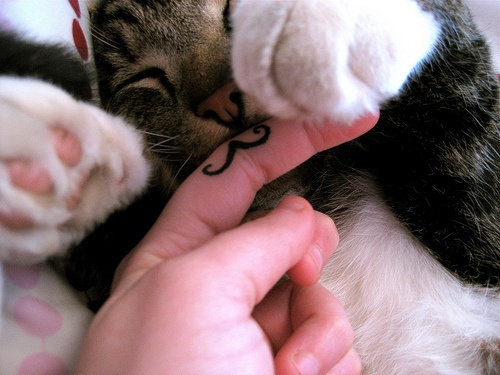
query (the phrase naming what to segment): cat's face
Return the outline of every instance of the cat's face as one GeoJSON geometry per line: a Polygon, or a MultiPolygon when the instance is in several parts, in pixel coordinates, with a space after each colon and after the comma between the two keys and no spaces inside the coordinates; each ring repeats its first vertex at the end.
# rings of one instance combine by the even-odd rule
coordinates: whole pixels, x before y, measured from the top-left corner
{"type": "Polygon", "coordinates": [[[209,153],[223,141],[265,118],[236,89],[232,82],[230,63],[230,35],[231,27],[229,17],[234,1],[222,0],[131,1],[127,0],[104,0],[93,14],[94,36],[94,45],[104,108],[129,119],[145,132],[151,151],[174,168],[171,173],[184,175],[204,160],[209,153]]]}

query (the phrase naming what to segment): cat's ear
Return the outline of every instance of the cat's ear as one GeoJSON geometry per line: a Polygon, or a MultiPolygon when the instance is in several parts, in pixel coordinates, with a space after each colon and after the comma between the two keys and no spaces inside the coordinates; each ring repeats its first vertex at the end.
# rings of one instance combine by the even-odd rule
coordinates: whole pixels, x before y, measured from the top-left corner
{"type": "Polygon", "coordinates": [[[424,12],[413,0],[307,0],[278,1],[270,0],[239,0],[233,13],[232,63],[236,82],[243,91],[257,100],[269,114],[285,118],[322,119],[326,117],[349,123],[364,113],[373,111],[383,101],[397,94],[411,72],[431,51],[439,33],[437,24],[431,15],[424,12]]]}

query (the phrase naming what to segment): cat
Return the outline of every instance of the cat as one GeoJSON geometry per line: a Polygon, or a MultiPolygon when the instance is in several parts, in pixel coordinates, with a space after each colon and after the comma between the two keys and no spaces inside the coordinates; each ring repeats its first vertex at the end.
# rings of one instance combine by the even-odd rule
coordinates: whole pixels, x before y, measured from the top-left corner
{"type": "MultiPolygon", "coordinates": [[[[364,374],[475,374],[500,372],[500,312],[499,113],[499,88],[484,38],[477,32],[467,9],[459,0],[311,0],[307,1],[245,0],[201,0],[157,1],[101,0],[92,13],[95,55],[103,108],[115,122],[122,117],[145,133],[149,157],[154,171],[147,193],[108,219],[69,253],[67,274],[74,286],[94,293],[98,305],[105,299],[115,266],[142,236],[177,186],[221,143],[273,116],[314,123],[328,117],[348,123],[381,106],[381,120],[371,132],[351,142],[322,153],[260,191],[251,209],[271,209],[285,194],[300,194],[335,220],[341,237],[339,248],[327,266],[321,281],[342,301],[356,333],[355,347],[362,359],[364,374]]],[[[83,200],[80,207],[91,203],[83,200]]]]}

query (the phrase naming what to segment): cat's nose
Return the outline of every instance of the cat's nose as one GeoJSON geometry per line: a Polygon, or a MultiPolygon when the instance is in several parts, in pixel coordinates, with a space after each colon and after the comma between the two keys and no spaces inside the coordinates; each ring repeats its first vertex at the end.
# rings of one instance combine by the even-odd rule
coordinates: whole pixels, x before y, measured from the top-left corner
{"type": "Polygon", "coordinates": [[[199,104],[196,109],[196,115],[205,118],[213,118],[221,121],[226,124],[230,124],[235,122],[239,115],[239,105],[241,101],[241,94],[233,81],[231,81],[221,87],[199,104]]]}

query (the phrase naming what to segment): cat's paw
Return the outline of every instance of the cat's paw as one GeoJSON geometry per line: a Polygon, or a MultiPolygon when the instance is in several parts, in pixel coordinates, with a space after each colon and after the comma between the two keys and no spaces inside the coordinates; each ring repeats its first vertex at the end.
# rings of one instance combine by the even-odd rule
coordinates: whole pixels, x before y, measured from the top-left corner
{"type": "Polygon", "coordinates": [[[284,118],[319,119],[329,118],[349,123],[361,115],[373,111],[384,101],[398,93],[411,71],[428,55],[436,41],[439,32],[438,27],[432,16],[422,11],[414,0],[297,0],[287,1],[265,0],[241,0],[236,4],[233,14],[232,64],[236,81],[241,90],[259,102],[269,114],[284,118]]]}
{"type": "Polygon", "coordinates": [[[143,149],[142,138],[120,119],[109,115],[93,106],[76,101],[62,90],[37,80],[2,77],[0,81],[0,260],[15,262],[35,262],[63,251],[73,242],[80,239],[94,225],[103,220],[115,209],[127,203],[144,188],[149,172],[149,167],[142,153],[143,149]]]}

